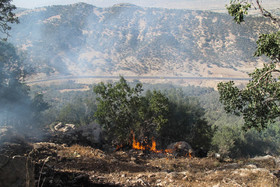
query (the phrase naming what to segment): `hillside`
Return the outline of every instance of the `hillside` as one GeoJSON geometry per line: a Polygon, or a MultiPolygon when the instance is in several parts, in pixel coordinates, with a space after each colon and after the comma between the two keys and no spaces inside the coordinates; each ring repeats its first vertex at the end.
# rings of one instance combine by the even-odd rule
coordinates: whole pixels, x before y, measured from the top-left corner
{"type": "Polygon", "coordinates": [[[26,53],[33,65],[36,64],[38,71],[50,75],[114,75],[167,76],[239,77],[247,77],[247,72],[265,60],[252,57],[256,46],[255,42],[259,33],[267,33],[273,30],[272,26],[262,18],[254,17],[248,17],[245,24],[238,25],[232,22],[232,18],[225,14],[216,13],[205,11],[199,11],[153,8],[144,8],[129,4],[119,4],[109,8],[100,8],[84,3],[70,5],[44,7],[30,10],[20,9],[17,14],[20,20],[20,24],[13,26],[10,41],[26,53]]]}

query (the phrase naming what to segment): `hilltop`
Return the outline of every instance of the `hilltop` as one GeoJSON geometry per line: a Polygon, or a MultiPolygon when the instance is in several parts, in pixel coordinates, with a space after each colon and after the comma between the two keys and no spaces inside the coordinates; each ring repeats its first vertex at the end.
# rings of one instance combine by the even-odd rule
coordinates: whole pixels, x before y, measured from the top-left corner
{"type": "Polygon", "coordinates": [[[268,33],[274,29],[270,23],[261,17],[248,17],[245,24],[237,25],[232,22],[232,18],[225,14],[206,11],[153,8],[145,8],[130,4],[118,4],[108,8],[100,8],[84,3],[78,3],[71,5],[63,5],[51,6],[33,9],[20,9],[17,14],[20,20],[20,24],[14,26],[9,40],[26,54],[29,62],[36,65],[39,72],[49,76],[58,75],[114,75],[151,76],[193,76],[216,77],[247,77],[247,73],[266,60],[262,58],[258,59],[253,57],[258,33],[268,33]]]}

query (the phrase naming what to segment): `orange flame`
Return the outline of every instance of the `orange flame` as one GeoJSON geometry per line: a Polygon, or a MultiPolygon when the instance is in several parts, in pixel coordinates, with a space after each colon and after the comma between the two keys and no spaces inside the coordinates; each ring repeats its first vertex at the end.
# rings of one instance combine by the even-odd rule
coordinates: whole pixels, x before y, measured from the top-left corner
{"type": "Polygon", "coordinates": [[[133,136],[132,148],[134,149],[141,150],[148,150],[155,153],[160,153],[164,152],[161,150],[157,150],[156,145],[156,141],[155,141],[153,137],[152,139],[152,146],[148,145],[143,145],[139,142],[136,141],[134,132],[133,131],[131,132],[133,136]]]}
{"type": "MultiPolygon", "coordinates": [[[[132,148],[138,150],[148,150],[155,153],[157,153],[172,154],[176,151],[173,149],[157,150],[156,147],[156,142],[153,137],[152,139],[152,143],[151,147],[150,145],[144,145],[137,141],[136,140],[135,135],[133,131],[131,131],[131,133],[133,136],[132,144],[132,148]]],[[[189,156],[189,158],[192,158],[192,156],[190,152],[185,155],[186,157],[189,156]]],[[[122,146],[117,146],[117,149],[116,150],[121,148],[124,146],[120,145],[122,146]]]]}
{"type": "Polygon", "coordinates": [[[130,132],[133,134],[133,138],[132,147],[133,149],[142,150],[148,150],[152,152],[159,153],[163,152],[158,150],[156,148],[156,141],[155,141],[153,137],[152,139],[152,146],[148,145],[143,145],[139,142],[137,142],[135,138],[135,134],[132,132],[134,131],[130,132]]]}

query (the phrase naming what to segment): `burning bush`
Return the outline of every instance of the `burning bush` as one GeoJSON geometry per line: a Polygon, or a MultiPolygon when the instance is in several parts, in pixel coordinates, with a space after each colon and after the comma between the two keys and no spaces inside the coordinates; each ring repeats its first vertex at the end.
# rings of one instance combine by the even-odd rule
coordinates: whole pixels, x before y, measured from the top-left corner
{"type": "MultiPolygon", "coordinates": [[[[129,86],[125,79],[121,77],[119,82],[106,84],[101,83],[94,87],[94,91],[100,96],[97,98],[98,104],[95,116],[105,130],[105,137],[109,143],[112,143],[116,145],[128,144],[131,140],[129,131],[133,130],[142,140],[145,136],[149,138],[154,137],[159,141],[162,146],[166,146],[173,142],[183,141],[190,142],[196,150],[199,150],[201,156],[205,156],[210,147],[211,140],[213,132],[212,132],[211,128],[203,118],[204,111],[199,105],[198,101],[183,94],[182,91],[174,89],[164,94],[159,91],[147,91],[145,96],[141,95],[142,90],[142,84],[138,84],[133,88],[129,86]]],[[[140,149],[148,148],[142,147],[139,143],[140,149]]],[[[152,145],[147,149],[152,149],[154,145],[152,145]]]]}

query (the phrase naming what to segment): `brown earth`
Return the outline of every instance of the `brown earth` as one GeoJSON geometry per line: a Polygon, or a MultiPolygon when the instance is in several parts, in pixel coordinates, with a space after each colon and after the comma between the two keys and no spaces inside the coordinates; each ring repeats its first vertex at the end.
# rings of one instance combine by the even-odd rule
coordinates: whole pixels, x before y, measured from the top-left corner
{"type": "Polygon", "coordinates": [[[73,145],[69,147],[65,145],[50,143],[34,143],[34,148],[29,155],[34,160],[35,166],[35,176],[36,186],[127,186],[210,186],[214,187],[223,186],[279,186],[279,159],[271,156],[258,157],[249,159],[241,159],[235,160],[229,159],[220,160],[212,157],[204,158],[174,157],[170,155],[150,153],[146,153],[136,150],[106,152],[90,147],[86,147],[78,145],[73,145]]]}

